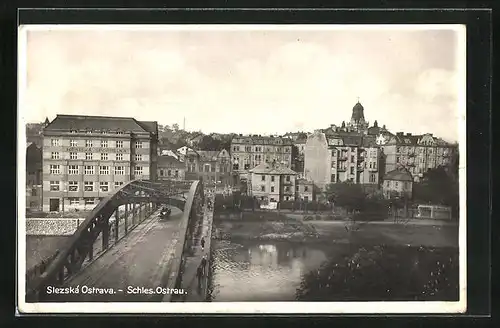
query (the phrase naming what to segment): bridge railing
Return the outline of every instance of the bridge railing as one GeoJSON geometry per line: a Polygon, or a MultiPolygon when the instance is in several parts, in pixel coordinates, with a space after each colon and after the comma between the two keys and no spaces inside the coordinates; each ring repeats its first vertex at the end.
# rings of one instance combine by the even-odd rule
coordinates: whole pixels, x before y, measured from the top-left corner
{"type": "Polygon", "coordinates": [[[34,301],[39,300],[46,285],[62,285],[66,279],[80,271],[85,263],[92,261],[95,255],[94,245],[100,236],[102,244],[101,253],[106,251],[110,245],[110,231],[112,227],[109,220],[114,212],[117,219],[113,222],[115,233],[115,242],[118,241],[120,222],[124,223],[125,235],[135,227],[136,210],[138,212],[139,220],[142,221],[154,211],[159,203],[165,203],[167,198],[165,192],[161,190],[160,186],[144,180],[134,180],[126,184],[121,188],[101,201],[92,211],[67,242],[65,247],[59,250],[49,262],[39,266],[37,271],[31,272],[26,282],[27,291],[26,296],[28,301],[34,301]],[[125,204],[125,221],[120,221],[118,207],[125,204]],[[128,227],[128,212],[131,204],[133,226],[128,227]]]}

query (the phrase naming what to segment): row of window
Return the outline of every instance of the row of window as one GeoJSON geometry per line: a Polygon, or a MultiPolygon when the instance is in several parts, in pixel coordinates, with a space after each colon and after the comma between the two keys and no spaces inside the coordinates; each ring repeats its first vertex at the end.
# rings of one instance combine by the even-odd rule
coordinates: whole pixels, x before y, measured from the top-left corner
{"type": "MultiPolygon", "coordinates": [[[[289,175],[287,175],[286,174],[285,179],[288,183],[289,181],[290,183],[291,179],[289,175]]],[[[261,175],[261,181],[266,181],[266,175],[261,175]]],[[[269,176],[271,177],[271,182],[274,182],[275,180],[275,176],[273,175],[269,176]]]]}
{"type": "MultiPolygon", "coordinates": [[[[60,139],[51,139],[51,146],[56,147],[61,146],[61,142],[60,139]]],[[[85,140],[85,147],[89,148],[94,146],[94,140],[85,140]]],[[[78,147],[79,145],[79,140],[75,140],[73,139],[71,140],[70,141],[70,147],[78,147]]],[[[101,140],[100,143],[100,147],[103,148],[108,148],[108,141],[106,140],[101,140]]],[[[141,141],[135,141],[135,148],[143,148],[143,142],[141,141]]],[[[123,148],[123,141],[116,141],[115,144],[116,148],[123,148]]]]}
{"type": "MultiPolygon", "coordinates": [[[[207,164],[203,165],[203,171],[201,172],[216,172],[216,166],[214,166],[210,164],[207,164]]],[[[228,165],[220,165],[219,167],[219,171],[217,172],[226,173],[230,172],[230,169],[228,165]]],[[[197,164],[188,164],[187,167],[187,171],[190,172],[197,172],[196,165],[197,164]]]]}
{"type": "MultiPolygon", "coordinates": [[[[57,160],[61,159],[60,153],[58,152],[51,152],[51,159],[53,160],[57,160]]],[[[78,153],[74,152],[70,152],[69,154],[70,160],[77,160],[78,158],[78,153]]],[[[101,153],[100,156],[100,160],[105,161],[109,160],[109,154],[107,153],[101,153]]],[[[85,160],[94,160],[94,153],[85,153],[85,160]]],[[[123,155],[122,153],[119,153],[115,154],[115,160],[118,161],[122,161],[123,159],[123,155]]],[[[134,157],[135,161],[143,161],[143,157],[142,154],[135,154],[134,157]]]]}
{"type": "Polygon", "coordinates": [[[175,172],[172,176],[172,170],[166,170],[160,169],[159,171],[159,175],[161,176],[165,176],[169,177],[173,176],[174,177],[178,177],[179,175],[179,170],[175,170],[175,172]]]}
{"type": "MultiPolygon", "coordinates": [[[[403,181],[403,186],[405,189],[409,189],[411,187],[410,182],[406,181],[404,183],[403,181]]],[[[399,182],[397,181],[393,181],[394,187],[398,188],[399,186],[399,182]]],[[[390,182],[392,181],[388,180],[386,181],[385,182],[386,187],[389,187],[390,186],[390,182]]]]}
{"type": "MultiPolygon", "coordinates": [[[[281,147],[274,147],[276,148],[269,147],[265,148],[265,151],[270,152],[281,152],[283,151],[287,153],[291,151],[289,146],[285,146],[285,148],[281,147]]],[[[252,152],[252,146],[233,146],[233,151],[238,151],[243,150],[246,152],[252,152]]],[[[254,152],[264,152],[264,147],[259,146],[255,146],[254,148],[254,152]]]]}
{"type": "MultiPolygon", "coordinates": [[[[77,165],[68,165],[68,175],[80,175],[80,167],[77,165]]],[[[83,166],[84,175],[95,175],[95,166],[87,165],[83,166]]],[[[61,165],[50,165],[50,174],[57,174],[55,175],[61,174],[61,165]]],[[[110,166],[99,166],[99,175],[110,175],[110,166]]],[[[114,166],[114,175],[125,175],[125,166],[114,166]]],[[[134,166],[134,175],[143,175],[143,166],[134,166]]]]}
{"type": "MultiPolygon", "coordinates": [[[[91,192],[95,191],[95,185],[96,185],[94,181],[84,181],[83,191],[87,192],[91,192]]],[[[79,181],[68,181],[68,192],[79,192],[79,181]]],[[[99,191],[104,192],[108,192],[110,187],[110,182],[101,181],[99,184],[99,191]]],[[[61,191],[60,185],[61,181],[50,181],[50,191],[61,191]]],[[[114,182],[114,188],[117,189],[121,187],[125,183],[120,181],[120,182],[116,181],[118,182],[114,182]]]]}
{"type": "MultiPolygon", "coordinates": [[[[375,173],[371,173],[369,176],[369,183],[377,183],[377,177],[375,173]]],[[[336,174],[332,174],[331,177],[331,183],[336,183],[338,179],[337,178],[336,174]]],[[[354,174],[352,171],[351,174],[354,174]]]]}
{"type": "MultiPolygon", "coordinates": [[[[287,155],[286,155],[282,157],[280,156],[273,158],[272,158],[268,156],[266,157],[266,161],[271,161],[269,160],[273,159],[279,162],[283,160],[285,161],[289,161],[290,159],[291,158],[287,155]]],[[[259,162],[264,160],[264,156],[262,155],[255,155],[254,158],[255,161],[259,162]]],[[[234,162],[240,162],[240,157],[238,156],[234,156],[233,159],[234,162]]],[[[247,163],[251,161],[251,155],[250,158],[247,157],[242,160],[242,162],[246,162],[247,163]]]]}
{"type": "MultiPolygon", "coordinates": [[[[412,154],[416,153],[421,154],[426,152],[426,149],[429,154],[433,154],[433,148],[423,148],[419,147],[415,148],[411,147],[396,147],[396,152],[399,153],[407,153],[412,154]]],[[[436,149],[436,153],[440,155],[448,155],[449,153],[449,149],[444,147],[437,147],[436,149]]]]}
{"type": "MultiPolygon", "coordinates": [[[[265,186],[261,185],[263,186],[259,186],[261,187],[261,192],[265,192],[266,190],[265,186]]],[[[287,186],[284,188],[285,192],[289,192],[290,191],[290,187],[287,186]]],[[[270,187],[270,192],[275,192],[275,187],[273,186],[270,187]]],[[[306,189],[305,191],[307,191],[306,189]]]]}

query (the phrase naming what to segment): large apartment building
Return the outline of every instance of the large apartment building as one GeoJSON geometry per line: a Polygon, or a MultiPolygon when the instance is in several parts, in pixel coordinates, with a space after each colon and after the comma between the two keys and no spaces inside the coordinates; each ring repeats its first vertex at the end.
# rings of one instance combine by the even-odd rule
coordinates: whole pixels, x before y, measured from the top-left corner
{"type": "Polygon", "coordinates": [[[431,134],[415,135],[408,133],[398,132],[387,140],[382,146],[385,159],[385,172],[389,172],[401,167],[406,168],[411,174],[415,181],[419,181],[423,176],[424,173],[431,169],[450,164],[452,158],[458,151],[458,146],[448,143],[443,140],[436,137],[431,134]]]}
{"type": "Polygon", "coordinates": [[[100,199],[107,196],[128,181],[136,179],[156,180],[157,168],[158,127],[157,122],[148,122],[138,121],[133,118],[88,116],[74,115],[59,115],[46,126],[43,133],[43,211],[55,211],[71,209],[89,209],[94,207],[100,199]]]}
{"type": "Polygon", "coordinates": [[[304,171],[306,179],[312,180],[319,188],[324,188],[331,183],[345,182],[349,181],[360,184],[377,186],[379,182],[379,165],[380,151],[375,142],[375,137],[356,133],[348,133],[344,134],[340,133],[327,135],[319,130],[308,137],[305,148],[305,156],[304,171]]]}
{"type": "Polygon", "coordinates": [[[292,165],[292,149],[293,141],[292,139],[276,136],[261,136],[259,135],[245,136],[240,135],[232,139],[231,145],[232,168],[234,175],[234,179],[233,183],[237,183],[240,178],[248,179],[249,170],[263,163],[277,163],[290,169],[292,165]]]}
{"type": "Polygon", "coordinates": [[[275,162],[271,163],[262,163],[255,167],[249,170],[250,174],[250,195],[255,197],[264,202],[274,202],[291,201],[295,200],[296,188],[296,177],[297,173],[282,164],[275,162]]]}
{"type": "Polygon", "coordinates": [[[229,152],[224,149],[220,151],[209,151],[186,149],[184,155],[182,155],[185,162],[186,170],[186,180],[193,180],[201,178],[208,183],[219,183],[222,185],[231,185],[231,164],[229,152]]]}

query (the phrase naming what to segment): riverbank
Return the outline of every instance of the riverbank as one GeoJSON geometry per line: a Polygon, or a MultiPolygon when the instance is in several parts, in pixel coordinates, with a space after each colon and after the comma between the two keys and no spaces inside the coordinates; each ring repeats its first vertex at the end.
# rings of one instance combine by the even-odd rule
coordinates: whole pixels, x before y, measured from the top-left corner
{"type": "Polygon", "coordinates": [[[383,244],[388,245],[429,246],[440,247],[458,247],[458,225],[430,224],[419,224],[386,222],[361,222],[353,224],[348,222],[330,221],[308,221],[294,220],[285,218],[256,220],[214,219],[215,230],[214,239],[223,240],[248,240],[277,241],[284,240],[288,241],[307,242],[318,241],[336,243],[353,243],[377,245],[383,244]]]}

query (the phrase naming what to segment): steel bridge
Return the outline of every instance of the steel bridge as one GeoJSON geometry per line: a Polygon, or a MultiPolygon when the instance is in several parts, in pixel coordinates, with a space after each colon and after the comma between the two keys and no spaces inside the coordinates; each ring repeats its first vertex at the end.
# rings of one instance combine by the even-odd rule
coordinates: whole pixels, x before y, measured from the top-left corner
{"type": "MultiPolygon", "coordinates": [[[[123,295],[128,293],[121,289],[119,283],[123,283],[123,290],[128,284],[153,284],[177,289],[181,286],[186,258],[193,254],[194,242],[200,238],[200,223],[203,219],[204,190],[202,181],[166,181],[156,182],[144,180],[132,180],[101,201],[86,218],[69,239],[66,245],[49,258],[26,273],[26,302],[91,301],[132,301],[131,297],[123,295]],[[82,291],[77,295],[55,295],[54,288],[67,287],[80,283],[88,285],[100,281],[110,286],[99,286],[106,291],[110,288],[116,288],[107,299],[90,299],[82,297],[82,291]],[[166,222],[157,219],[160,206],[168,206],[176,210],[166,222]],[[137,274],[132,277],[134,269],[137,274]],[[114,267],[109,263],[116,263],[114,267]]],[[[138,300],[157,301],[162,297],[155,293],[155,297],[137,297],[138,300]]]]}

